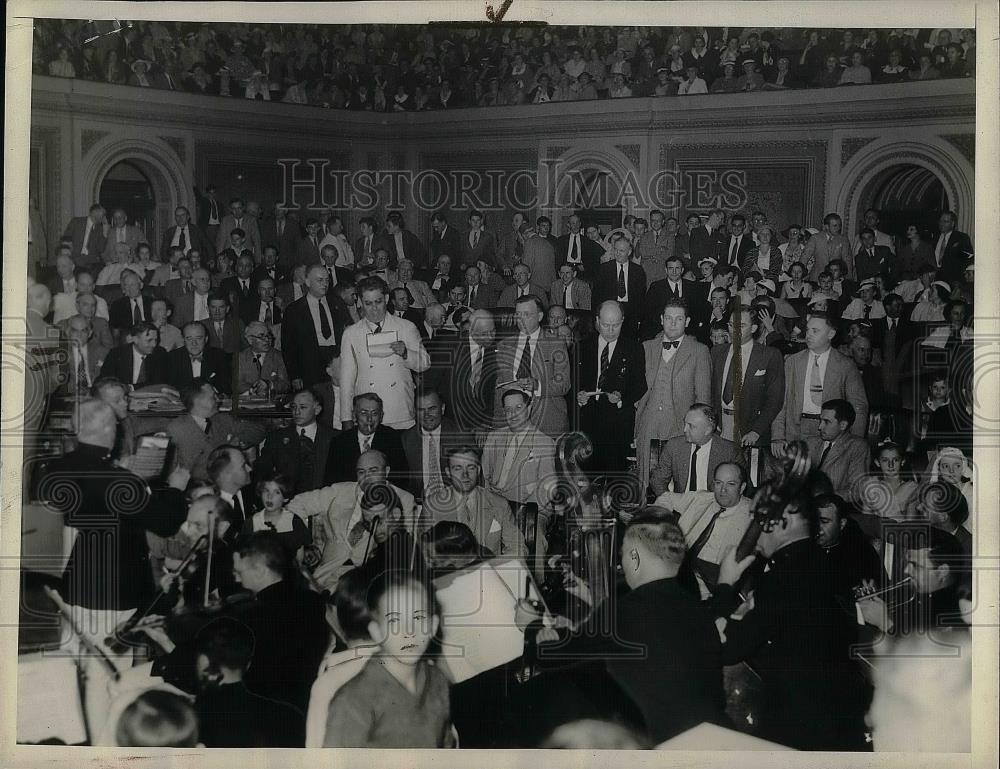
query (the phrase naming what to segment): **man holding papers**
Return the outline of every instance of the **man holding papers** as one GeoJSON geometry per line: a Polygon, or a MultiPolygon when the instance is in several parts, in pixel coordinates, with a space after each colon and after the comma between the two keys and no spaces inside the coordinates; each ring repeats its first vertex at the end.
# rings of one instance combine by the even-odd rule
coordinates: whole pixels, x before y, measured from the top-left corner
{"type": "MultiPolygon", "coordinates": [[[[430,367],[430,358],[423,346],[416,326],[409,321],[387,314],[388,286],[380,277],[369,277],[358,282],[358,291],[362,303],[363,317],[344,331],[341,348],[341,395],[343,403],[352,403],[355,393],[374,392],[382,398],[384,409],[383,425],[404,431],[415,425],[415,417],[413,372],[421,373],[430,367]]],[[[350,430],[354,424],[348,420],[343,422],[343,429],[350,430]]]]}

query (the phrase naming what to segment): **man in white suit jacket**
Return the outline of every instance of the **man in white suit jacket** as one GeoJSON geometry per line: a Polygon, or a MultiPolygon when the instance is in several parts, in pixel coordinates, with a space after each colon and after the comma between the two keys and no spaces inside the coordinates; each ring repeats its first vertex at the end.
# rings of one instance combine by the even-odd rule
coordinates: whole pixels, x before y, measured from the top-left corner
{"type": "Polygon", "coordinates": [[[370,450],[359,457],[356,467],[359,481],[337,483],[315,490],[298,494],[288,502],[285,508],[305,519],[317,516],[318,526],[313,527],[316,542],[322,553],[321,561],[312,575],[322,587],[333,590],[341,576],[352,569],[363,564],[367,553],[369,557],[385,531],[385,524],[388,518],[390,525],[404,525],[411,534],[417,533],[414,496],[390,483],[387,477],[388,469],[385,455],[376,450],[370,450]],[[384,490],[391,490],[399,500],[400,510],[390,510],[383,506],[363,507],[362,502],[365,491],[377,486],[385,487],[373,492],[372,496],[383,500],[392,496],[384,490]],[[377,528],[372,527],[377,515],[379,519],[377,528]]]}
{"type": "MultiPolygon", "coordinates": [[[[422,373],[430,367],[430,359],[415,325],[410,321],[387,314],[387,285],[381,278],[371,277],[359,281],[358,293],[361,298],[364,316],[357,322],[345,329],[341,343],[341,367],[340,376],[341,398],[343,403],[352,403],[356,394],[374,392],[382,398],[384,408],[383,425],[399,430],[410,429],[415,423],[414,384],[411,372],[422,373]]],[[[342,428],[348,430],[353,427],[353,423],[345,421],[342,428]]]]}

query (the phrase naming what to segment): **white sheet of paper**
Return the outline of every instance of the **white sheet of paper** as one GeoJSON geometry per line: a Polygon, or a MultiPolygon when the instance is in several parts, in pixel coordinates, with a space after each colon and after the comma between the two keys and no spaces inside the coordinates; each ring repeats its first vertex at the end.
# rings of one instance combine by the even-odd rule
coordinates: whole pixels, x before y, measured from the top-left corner
{"type": "Polygon", "coordinates": [[[16,738],[18,742],[37,742],[49,738],[58,738],[70,745],[84,742],[87,738],[83,708],[77,678],[76,664],[71,657],[46,656],[39,653],[22,655],[17,660],[18,697],[16,738]]]}
{"type": "MultiPolygon", "coordinates": [[[[490,560],[435,580],[436,594],[442,610],[442,664],[453,683],[458,683],[518,658],[523,654],[524,636],[514,621],[517,599],[523,596],[525,578],[531,573],[526,565],[515,557],[490,560]]],[[[540,599],[532,580],[530,591],[532,599],[540,599]]]]}
{"type": "Polygon", "coordinates": [[[376,358],[388,357],[394,354],[390,346],[394,343],[398,341],[398,336],[396,331],[386,331],[378,334],[369,334],[366,338],[369,357],[376,358]]]}

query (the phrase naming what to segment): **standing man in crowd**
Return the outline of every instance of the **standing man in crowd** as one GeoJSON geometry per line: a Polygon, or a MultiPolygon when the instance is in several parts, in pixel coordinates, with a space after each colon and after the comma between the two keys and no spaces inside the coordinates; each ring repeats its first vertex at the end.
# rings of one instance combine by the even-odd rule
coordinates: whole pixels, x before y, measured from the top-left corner
{"type": "Polygon", "coordinates": [[[344,328],[343,318],[347,308],[336,292],[328,293],[330,279],[325,267],[313,264],[306,273],[306,295],[290,304],[285,311],[281,329],[282,351],[293,389],[312,386],[326,379],[327,375],[325,370],[330,360],[338,355],[339,340],[344,328]]]}
{"type": "MultiPolygon", "coordinates": [[[[430,359],[421,341],[419,333],[412,322],[387,314],[387,283],[376,277],[362,279],[358,286],[364,317],[344,331],[342,340],[341,365],[341,393],[345,402],[351,402],[356,394],[362,392],[375,392],[383,399],[385,425],[395,429],[406,430],[415,424],[413,396],[414,388],[412,372],[421,373],[430,367],[430,359]]],[[[345,420],[344,429],[349,430],[354,424],[345,420]]]]}
{"type": "Polygon", "coordinates": [[[103,266],[102,259],[106,246],[109,226],[105,216],[105,209],[99,204],[95,204],[90,207],[87,217],[74,217],[68,224],[63,234],[63,240],[69,242],[71,246],[71,255],[77,266],[90,269],[96,274],[103,266]]]}

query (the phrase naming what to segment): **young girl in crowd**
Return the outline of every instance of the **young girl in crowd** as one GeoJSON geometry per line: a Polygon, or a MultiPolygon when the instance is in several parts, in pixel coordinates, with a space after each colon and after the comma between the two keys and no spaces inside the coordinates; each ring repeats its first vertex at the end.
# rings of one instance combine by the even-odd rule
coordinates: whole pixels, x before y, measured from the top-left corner
{"type": "Polygon", "coordinates": [[[372,615],[367,630],[378,646],[378,651],[359,673],[341,688],[330,704],[324,747],[388,748],[392,747],[433,748],[453,747],[455,739],[451,724],[449,685],[444,673],[425,655],[439,627],[440,618],[433,589],[408,572],[385,572],[374,580],[368,591],[368,608],[372,615]]]}
{"type": "Polygon", "coordinates": [[[299,516],[285,509],[285,505],[292,496],[292,485],[284,475],[276,473],[259,480],[256,486],[256,491],[262,502],[264,509],[256,514],[244,524],[243,536],[248,537],[255,532],[273,530],[298,560],[302,560],[304,548],[312,543],[312,537],[309,529],[299,516]]]}
{"type": "Polygon", "coordinates": [[[785,299],[807,299],[811,297],[812,293],[812,286],[804,280],[806,273],[805,265],[800,262],[795,262],[790,265],[789,271],[790,279],[783,282],[782,287],[781,296],[785,299]]]}

